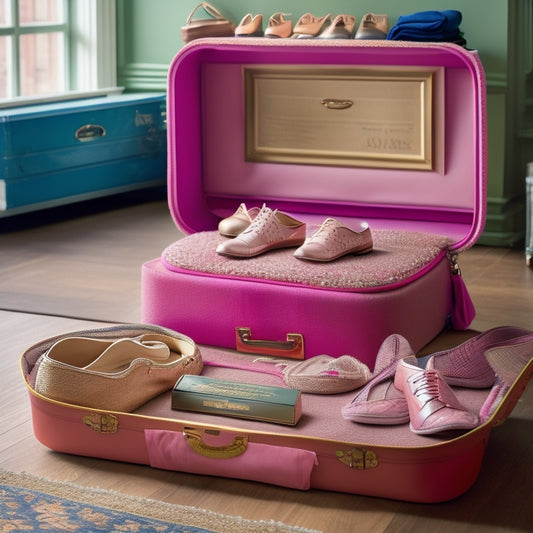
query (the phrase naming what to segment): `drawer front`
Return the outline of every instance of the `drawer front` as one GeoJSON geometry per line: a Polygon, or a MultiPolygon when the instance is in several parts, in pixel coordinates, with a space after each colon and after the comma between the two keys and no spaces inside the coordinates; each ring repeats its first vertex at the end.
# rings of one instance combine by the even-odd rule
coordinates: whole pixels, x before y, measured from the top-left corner
{"type": "Polygon", "coordinates": [[[156,186],[163,186],[166,182],[166,158],[164,153],[156,157],[142,157],[111,161],[106,163],[55,172],[45,173],[17,179],[0,180],[0,217],[16,214],[43,208],[50,207],[122,192],[156,186]]]}
{"type": "Polygon", "coordinates": [[[10,179],[57,171],[121,159],[142,156],[154,157],[166,151],[166,132],[164,116],[164,97],[124,102],[114,100],[107,104],[68,106],[62,107],[59,103],[52,106],[43,106],[41,113],[35,110],[6,116],[0,126],[0,151],[5,178],[10,179]]]}

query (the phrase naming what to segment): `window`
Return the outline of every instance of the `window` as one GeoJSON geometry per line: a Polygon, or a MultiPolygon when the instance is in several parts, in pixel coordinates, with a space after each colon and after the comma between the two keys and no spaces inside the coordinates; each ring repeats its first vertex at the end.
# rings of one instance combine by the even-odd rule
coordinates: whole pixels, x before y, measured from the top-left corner
{"type": "Polygon", "coordinates": [[[0,104],[15,105],[26,102],[59,99],[115,90],[116,80],[115,23],[115,0],[0,0],[0,104]]]}
{"type": "Polygon", "coordinates": [[[2,31],[0,42],[1,73],[0,78],[0,98],[42,95],[62,92],[68,89],[67,77],[68,71],[68,7],[65,0],[0,0],[1,11],[0,16],[2,31]]]}

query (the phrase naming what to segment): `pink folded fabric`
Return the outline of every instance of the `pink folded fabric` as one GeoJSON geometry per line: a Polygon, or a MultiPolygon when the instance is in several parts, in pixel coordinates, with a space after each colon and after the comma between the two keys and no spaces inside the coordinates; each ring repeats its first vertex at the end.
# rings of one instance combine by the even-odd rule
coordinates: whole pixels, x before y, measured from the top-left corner
{"type": "MultiPolygon", "coordinates": [[[[145,430],[145,438],[151,467],[175,471],[257,481],[297,489],[306,490],[310,488],[310,480],[313,467],[318,464],[316,453],[308,450],[248,442],[244,453],[235,457],[225,458],[214,458],[204,456],[194,451],[187,443],[186,437],[180,432],[160,430],[145,430]]],[[[217,446],[209,442],[208,446],[217,446]]]]}

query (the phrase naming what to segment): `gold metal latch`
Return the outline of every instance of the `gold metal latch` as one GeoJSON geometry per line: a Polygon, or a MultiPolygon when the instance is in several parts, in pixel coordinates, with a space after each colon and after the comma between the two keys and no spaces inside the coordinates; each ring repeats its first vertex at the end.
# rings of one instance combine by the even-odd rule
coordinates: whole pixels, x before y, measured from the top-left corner
{"type": "Polygon", "coordinates": [[[107,413],[92,413],[87,415],[82,418],[83,423],[95,431],[104,434],[115,434],[118,430],[119,423],[118,422],[118,418],[114,415],[107,413]]]}
{"type": "Polygon", "coordinates": [[[372,451],[361,448],[354,447],[352,449],[345,451],[340,450],[336,452],[336,456],[339,461],[351,468],[354,468],[358,470],[363,470],[378,467],[378,460],[376,454],[372,451]]]}

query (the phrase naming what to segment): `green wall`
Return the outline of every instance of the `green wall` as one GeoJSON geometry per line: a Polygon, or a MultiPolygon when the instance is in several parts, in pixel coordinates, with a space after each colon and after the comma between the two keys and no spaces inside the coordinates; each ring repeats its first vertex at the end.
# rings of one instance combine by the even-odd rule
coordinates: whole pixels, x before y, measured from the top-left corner
{"type": "MultiPolygon", "coordinates": [[[[470,47],[479,50],[487,74],[500,84],[505,79],[507,43],[507,3],[502,0],[464,0],[451,3],[446,0],[367,0],[333,0],[327,3],[318,0],[294,1],[236,0],[216,0],[211,3],[237,24],[246,13],[263,13],[265,27],[271,14],[279,11],[292,14],[291,19],[295,22],[304,12],[310,12],[318,16],[326,13],[325,4],[333,15],[341,13],[354,14],[359,21],[366,12],[387,13],[392,27],[400,15],[430,9],[441,10],[453,8],[463,12],[463,22],[461,26],[470,47]]],[[[124,85],[129,88],[142,90],[145,86],[134,76],[142,73],[142,69],[151,66],[153,75],[161,75],[179,49],[183,46],[180,29],[185,23],[189,14],[199,2],[195,0],[117,0],[119,27],[119,75],[124,85]]],[[[203,15],[201,8],[197,14],[203,15]]]]}
{"type": "MultiPolygon", "coordinates": [[[[213,4],[237,24],[246,13],[263,13],[265,27],[271,14],[279,11],[292,14],[290,18],[295,22],[306,11],[316,15],[345,13],[354,14],[359,21],[367,11],[388,15],[392,27],[400,15],[426,10],[458,9],[464,15],[461,27],[469,47],[478,51],[486,73],[489,133],[488,218],[485,233],[479,242],[497,245],[513,245],[520,241],[524,232],[523,195],[524,155],[516,153],[514,123],[515,117],[509,115],[523,112],[513,101],[514,87],[509,85],[517,82],[517,76],[510,75],[509,62],[515,54],[509,47],[509,33],[517,22],[510,24],[509,16],[520,17],[530,12],[531,0],[422,0],[358,0],[332,0],[326,3],[318,0],[283,1],[249,0],[213,0],[213,4]]],[[[129,91],[165,91],[167,70],[172,59],[182,46],[181,29],[191,11],[200,2],[192,0],[117,0],[118,42],[118,82],[129,91]]],[[[203,16],[201,8],[198,13],[203,16]]]]}

